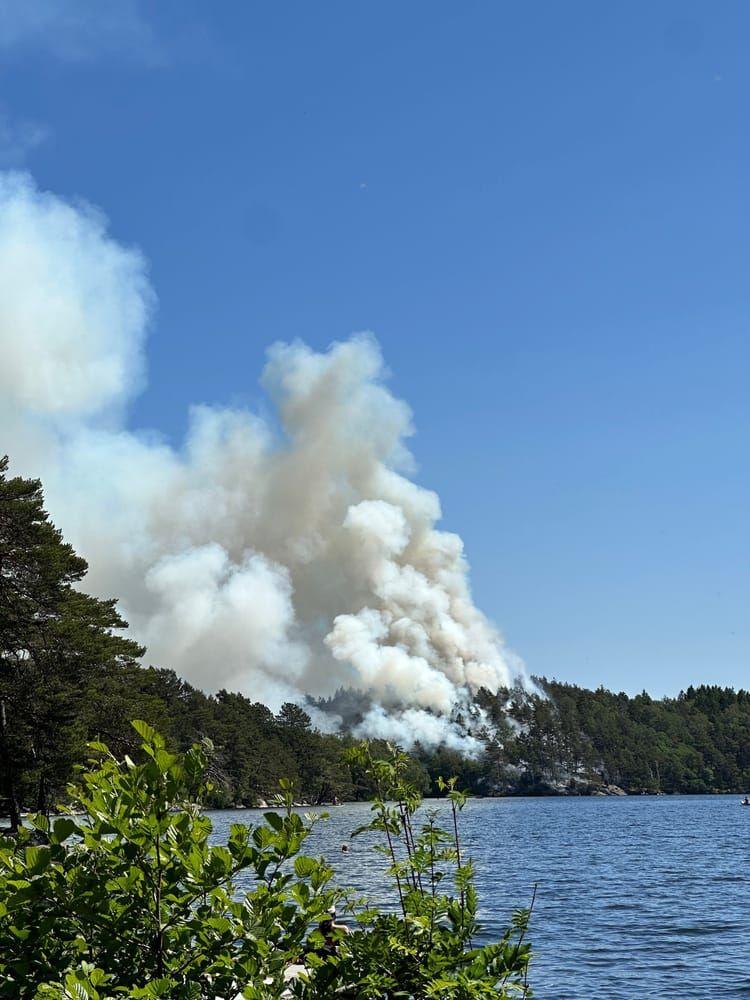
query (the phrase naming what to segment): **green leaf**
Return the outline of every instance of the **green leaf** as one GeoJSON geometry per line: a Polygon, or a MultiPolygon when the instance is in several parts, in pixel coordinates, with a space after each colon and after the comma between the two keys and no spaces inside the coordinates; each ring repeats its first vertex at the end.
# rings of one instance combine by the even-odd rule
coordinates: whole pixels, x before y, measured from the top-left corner
{"type": "Polygon", "coordinates": [[[295,857],[294,866],[294,870],[297,877],[302,879],[309,878],[312,874],[318,870],[319,864],[315,859],[302,855],[295,857]]]}
{"type": "Polygon", "coordinates": [[[50,859],[49,848],[34,846],[25,847],[25,860],[27,872],[32,875],[37,875],[42,873],[48,865],[50,859]]]}
{"type": "Polygon", "coordinates": [[[154,729],[143,720],[132,720],[131,724],[136,731],[146,743],[158,747],[163,747],[165,744],[164,738],[154,729]]]}
{"type": "Polygon", "coordinates": [[[77,825],[74,820],[68,817],[61,817],[55,820],[52,829],[51,840],[55,843],[60,844],[78,830],[77,825]]]}
{"type": "Polygon", "coordinates": [[[42,814],[35,814],[28,817],[29,824],[34,828],[44,833],[48,833],[50,826],[48,818],[42,814]]]}
{"type": "Polygon", "coordinates": [[[264,812],[264,818],[268,825],[278,832],[282,831],[284,827],[284,818],[276,812],[264,812]]]}

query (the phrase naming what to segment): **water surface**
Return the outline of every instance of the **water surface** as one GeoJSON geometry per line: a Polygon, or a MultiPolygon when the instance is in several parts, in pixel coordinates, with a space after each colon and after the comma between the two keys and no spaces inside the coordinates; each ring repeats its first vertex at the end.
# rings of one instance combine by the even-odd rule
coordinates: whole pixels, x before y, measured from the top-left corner
{"type": "MultiPolygon", "coordinates": [[[[531,978],[538,1000],[650,998],[698,1000],[717,997],[750,997],[750,808],[742,808],[734,796],[688,796],[678,797],[578,798],[513,798],[470,801],[461,818],[466,851],[474,857],[485,939],[492,940],[514,908],[528,904],[535,880],[539,885],[531,935],[535,955],[531,978]]],[[[361,840],[350,841],[350,832],[369,817],[369,803],[353,803],[330,809],[330,819],[316,827],[305,851],[311,854],[323,853],[336,870],[339,884],[361,891],[378,904],[393,905],[394,898],[383,875],[383,861],[361,840]],[[350,842],[350,852],[341,853],[343,842],[350,842]]],[[[261,814],[251,809],[212,812],[216,838],[223,839],[231,822],[258,822],[261,814]]],[[[426,804],[444,810],[445,802],[426,804]]]]}

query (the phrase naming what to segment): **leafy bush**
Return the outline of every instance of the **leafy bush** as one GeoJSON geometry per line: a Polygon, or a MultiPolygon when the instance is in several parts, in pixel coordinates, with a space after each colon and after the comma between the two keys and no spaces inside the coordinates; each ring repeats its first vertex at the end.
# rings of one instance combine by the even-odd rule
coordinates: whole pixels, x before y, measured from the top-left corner
{"type": "Polygon", "coordinates": [[[314,820],[293,811],[291,784],[283,782],[278,812],[267,812],[259,826],[233,825],[226,846],[210,846],[211,823],[197,805],[211,789],[204,779],[210,746],[195,746],[182,756],[169,752],[162,737],[142,721],[134,723],[143,744],[144,762],[118,761],[103,744],[91,744],[99,762],[71,792],[73,807],[52,821],[39,814],[18,835],[0,841],[0,997],[93,1000],[116,997],[225,998],[333,997],[472,997],[530,995],[525,979],[530,954],[524,939],[529,913],[520,912],[499,944],[476,948],[476,901],[471,863],[461,857],[457,818],[464,798],[449,784],[454,826],[450,834],[439,829],[433,814],[418,833],[411,824],[420,799],[404,778],[408,759],[395,751],[388,761],[372,760],[367,746],[355,751],[380,790],[369,829],[382,833],[399,906],[393,914],[355,908],[359,928],[347,936],[330,922],[329,911],[346,896],[332,885],[333,870],[323,861],[300,853],[314,820]],[[239,895],[235,881],[243,871],[252,881],[252,890],[239,895]],[[457,895],[445,895],[439,890],[450,873],[457,895]],[[297,963],[299,975],[289,980],[289,969],[297,963]]]}
{"type": "Polygon", "coordinates": [[[368,743],[351,751],[352,758],[365,768],[376,789],[372,821],[354,832],[376,831],[383,834],[386,843],[376,848],[388,858],[388,869],[398,900],[398,911],[389,914],[371,910],[358,915],[362,930],[354,935],[341,950],[338,973],[343,982],[356,982],[357,988],[351,997],[428,997],[473,998],[493,996],[532,996],[527,981],[530,947],[525,941],[531,910],[518,910],[499,943],[474,948],[473,941],[480,931],[477,919],[477,898],[472,861],[462,856],[457,816],[466,803],[466,795],[456,789],[456,779],[438,782],[450,801],[452,829],[446,832],[437,824],[437,811],[429,810],[426,821],[417,831],[413,820],[422,799],[408,779],[412,759],[400,751],[392,751],[388,759],[373,759],[368,743]],[[441,891],[445,881],[452,881],[455,896],[441,891]]]}

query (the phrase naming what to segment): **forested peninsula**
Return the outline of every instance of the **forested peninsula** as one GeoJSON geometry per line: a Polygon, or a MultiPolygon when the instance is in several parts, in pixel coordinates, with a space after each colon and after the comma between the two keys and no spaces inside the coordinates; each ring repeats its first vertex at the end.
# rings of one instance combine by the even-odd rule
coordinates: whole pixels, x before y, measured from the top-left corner
{"type": "MultiPolygon", "coordinates": [[[[312,803],[371,798],[374,790],[366,773],[345,751],[357,742],[347,733],[322,733],[310,720],[333,709],[346,693],[308,707],[286,703],[278,713],[244,695],[221,690],[213,696],[198,690],[168,669],[141,666],[142,648],[121,634],[125,627],[113,600],[101,601],[78,589],[88,567],[47,518],[40,481],[9,476],[6,458],[0,462],[0,812],[16,824],[23,809],[47,812],[65,798],[67,784],[89,755],[88,741],[103,740],[119,756],[138,753],[139,742],[129,720],[145,719],[179,752],[207,739],[213,743],[210,806],[256,806],[276,793],[280,777],[292,779],[297,800],[312,803]]],[[[410,780],[426,795],[441,794],[437,777],[453,773],[463,787],[478,795],[744,792],[750,785],[750,692],[712,686],[689,687],[676,697],[654,700],[645,693],[634,696],[536,678],[537,690],[478,691],[476,703],[484,722],[473,730],[481,747],[473,758],[450,749],[415,746],[410,752],[410,780]]],[[[356,712],[345,719],[349,728],[357,725],[356,712]]]]}

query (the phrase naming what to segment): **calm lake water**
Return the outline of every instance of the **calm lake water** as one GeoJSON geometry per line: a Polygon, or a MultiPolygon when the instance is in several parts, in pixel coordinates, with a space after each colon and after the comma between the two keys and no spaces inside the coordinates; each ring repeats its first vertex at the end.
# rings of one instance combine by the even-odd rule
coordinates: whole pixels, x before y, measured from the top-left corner
{"type": "MultiPolygon", "coordinates": [[[[475,862],[484,931],[488,941],[504,925],[512,909],[528,904],[534,881],[539,883],[531,935],[535,955],[531,978],[538,1000],[650,998],[693,1000],[723,997],[750,997],[750,808],[740,808],[737,796],[495,799],[470,801],[462,816],[464,841],[475,862]]],[[[356,889],[378,904],[392,902],[379,859],[359,837],[350,843],[349,854],[340,850],[353,828],[368,820],[369,803],[332,807],[329,820],[316,826],[305,853],[324,854],[336,869],[339,884],[356,889]]],[[[225,838],[230,822],[257,822],[261,814],[250,809],[211,812],[217,839],[225,838]]],[[[442,810],[445,803],[427,803],[442,810]]]]}

